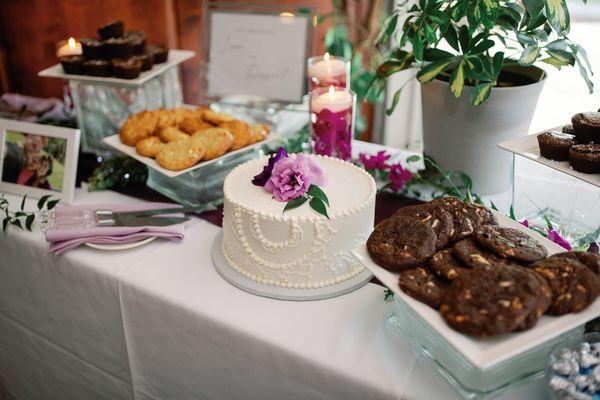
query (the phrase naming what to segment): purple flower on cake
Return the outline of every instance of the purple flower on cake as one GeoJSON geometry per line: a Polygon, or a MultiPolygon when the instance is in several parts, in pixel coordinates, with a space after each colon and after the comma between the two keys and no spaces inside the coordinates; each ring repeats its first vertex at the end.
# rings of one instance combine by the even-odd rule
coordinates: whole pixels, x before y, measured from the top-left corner
{"type": "Polygon", "coordinates": [[[389,173],[388,178],[391,190],[394,192],[398,192],[400,190],[404,187],[405,183],[409,182],[413,177],[413,173],[406,169],[404,169],[400,163],[399,163],[389,166],[389,173]]]}
{"type": "Polygon", "coordinates": [[[283,158],[277,161],[272,169],[270,177],[264,186],[266,190],[272,193],[275,199],[282,202],[286,202],[304,196],[312,185],[320,186],[325,184],[325,176],[323,171],[317,163],[310,157],[303,154],[299,154],[295,157],[289,157],[283,158]]]}
{"type": "Polygon", "coordinates": [[[267,165],[265,165],[261,173],[253,177],[252,182],[255,186],[265,186],[265,185],[271,176],[274,167],[277,162],[282,159],[288,157],[288,155],[286,151],[283,147],[279,147],[278,151],[270,156],[269,160],[267,165]]]}
{"type": "Polygon", "coordinates": [[[364,153],[359,154],[359,159],[365,168],[371,170],[385,170],[389,167],[387,161],[391,156],[384,151],[380,151],[375,155],[369,155],[364,153]]]}
{"type": "Polygon", "coordinates": [[[572,250],[572,247],[568,241],[561,236],[558,232],[553,229],[548,228],[547,231],[547,238],[551,241],[557,244],[567,250],[572,250]]]}

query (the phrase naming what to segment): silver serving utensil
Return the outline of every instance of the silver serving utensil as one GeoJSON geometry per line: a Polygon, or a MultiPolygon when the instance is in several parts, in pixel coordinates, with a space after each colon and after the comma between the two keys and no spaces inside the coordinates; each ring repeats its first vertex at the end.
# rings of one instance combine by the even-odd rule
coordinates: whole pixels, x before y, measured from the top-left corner
{"type": "Polygon", "coordinates": [[[158,217],[146,216],[124,215],[116,215],[96,214],[96,226],[108,226],[127,227],[150,226],[166,226],[178,224],[188,221],[190,219],[186,217],[158,217]]]}
{"type": "Polygon", "coordinates": [[[148,216],[170,214],[178,213],[199,212],[203,209],[199,207],[179,207],[177,208],[170,208],[147,210],[130,211],[122,212],[114,212],[108,209],[101,209],[95,210],[95,214],[97,218],[115,218],[119,216],[148,216]]]}

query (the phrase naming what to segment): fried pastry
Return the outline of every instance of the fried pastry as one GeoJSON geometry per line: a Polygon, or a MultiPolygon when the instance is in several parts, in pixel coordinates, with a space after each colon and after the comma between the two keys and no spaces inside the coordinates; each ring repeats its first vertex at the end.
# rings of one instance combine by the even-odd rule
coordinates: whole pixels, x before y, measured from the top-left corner
{"type": "Polygon", "coordinates": [[[169,142],[188,139],[190,137],[186,133],[180,130],[176,127],[168,127],[161,130],[159,134],[160,139],[164,142],[169,142]]]}
{"type": "Polygon", "coordinates": [[[224,128],[230,131],[233,136],[234,140],[231,149],[233,151],[241,148],[251,143],[251,134],[250,125],[243,121],[239,120],[233,120],[231,121],[222,122],[218,127],[224,128]]]}
{"type": "Polygon", "coordinates": [[[199,144],[195,143],[190,139],[167,143],[157,152],[156,159],[157,163],[162,167],[169,170],[178,171],[191,167],[201,160],[204,155],[204,149],[199,144]]]}
{"type": "Polygon", "coordinates": [[[200,145],[205,149],[203,160],[210,160],[219,157],[227,152],[230,148],[234,140],[233,136],[227,129],[219,128],[211,128],[196,132],[192,135],[191,140],[200,145]]]}
{"type": "Polygon", "coordinates": [[[136,145],[141,140],[153,135],[158,125],[158,118],[157,114],[151,111],[143,111],[143,112],[130,116],[124,123],[119,132],[120,139],[124,144],[132,146],[136,145]]]}
{"type": "Polygon", "coordinates": [[[137,153],[143,156],[154,158],[160,149],[165,145],[158,136],[152,136],[141,140],[136,144],[136,149],[137,153]]]}

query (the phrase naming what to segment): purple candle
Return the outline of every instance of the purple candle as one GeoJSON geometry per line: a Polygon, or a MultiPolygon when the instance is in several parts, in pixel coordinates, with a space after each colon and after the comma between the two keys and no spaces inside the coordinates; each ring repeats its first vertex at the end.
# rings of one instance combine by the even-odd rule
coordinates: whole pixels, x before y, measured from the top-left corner
{"type": "Polygon", "coordinates": [[[353,135],[353,124],[355,96],[353,93],[343,89],[331,86],[328,88],[319,88],[312,91],[310,101],[310,129],[314,153],[336,157],[345,160],[351,160],[351,150],[353,135]]]}

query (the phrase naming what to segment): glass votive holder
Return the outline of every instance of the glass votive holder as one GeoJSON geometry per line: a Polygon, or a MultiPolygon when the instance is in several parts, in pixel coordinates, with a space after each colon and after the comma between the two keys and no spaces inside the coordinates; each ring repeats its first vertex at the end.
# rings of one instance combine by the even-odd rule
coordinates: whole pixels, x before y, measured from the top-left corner
{"type": "Polygon", "coordinates": [[[309,87],[309,93],[319,87],[327,87],[332,86],[346,88],[350,88],[350,61],[342,57],[330,56],[327,52],[325,55],[312,57],[307,60],[307,71],[309,87]]]}
{"type": "Polygon", "coordinates": [[[356,100],[356,94],[345,88],[331,86],[328,88],[317,88],[310,92],[310,129],[312,149],[315,154],[331,156],[346,160],[350,160],[352,155],[352,142],[354,134],[354,120],[356,100]]]}

